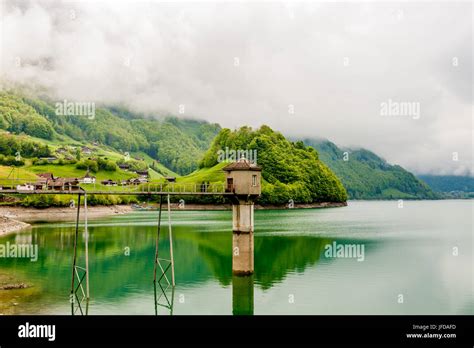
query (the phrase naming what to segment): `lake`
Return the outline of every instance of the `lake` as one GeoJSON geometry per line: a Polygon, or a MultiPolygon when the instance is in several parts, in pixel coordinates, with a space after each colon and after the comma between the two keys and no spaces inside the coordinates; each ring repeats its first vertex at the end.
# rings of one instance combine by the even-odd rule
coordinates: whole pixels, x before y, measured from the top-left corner
{"type": "MultiPolygon", "coordinates": [[[[404,201],[401,209],[396,201],[350,201],[347,207],[323,209],[258,210],[255,214],[255,274],[250,277],[232,277],[232,239],[230,211],[174,211],[172,215],[176,284],[174,292],[167,291],[165,298],[157,288],[158,302],[166,306],[156,306],[153,276],[157,211],[144,211],[89,221],[90,243],[90,301],[89,314],[171,314],[165,299],[173,301],[172,314],[449,314],[473,314],[473,200],[444,200],[440,201],[404,201]]],[[[27,259],[0,258],[1,271],[32,285],[29,289],[9,290],[8,298],[3,298],[3,306],[10,306],[15,314],[71,314],[69,298],[74,230],[73,223],[36,224],[30,231],[0,238],[0,243],[38,243],[38,259],[35,263],[27,259]]],[[[164,212],[160,257],[169,255],[167,216],[164,212]]],[[[81,233],[78,265],[84,265],[81,233]]]]}

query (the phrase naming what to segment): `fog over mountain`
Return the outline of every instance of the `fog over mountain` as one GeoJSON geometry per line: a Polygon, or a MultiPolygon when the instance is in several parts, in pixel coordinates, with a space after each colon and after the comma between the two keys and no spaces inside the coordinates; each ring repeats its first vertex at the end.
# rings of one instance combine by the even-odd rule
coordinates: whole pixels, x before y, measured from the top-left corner
{"type": "Polygon", "coordinates": [[[59,101],[63,99],[127,105],[137,111],[163,113],[168,112],[183,116],[200,118],[232,128],[247,124],[253,126],[266,124],[292,137],[325,137],[339,145],[369,148],[392,163],[399,164],[417,173],[472,175],[472,63],[473,59],[472,30],[473,5],[469,2],[370,3],[250,2],[179,2],[175,3],[118,1],[1,1],[1,78],[3,82],[45,86],[59,101]]]}

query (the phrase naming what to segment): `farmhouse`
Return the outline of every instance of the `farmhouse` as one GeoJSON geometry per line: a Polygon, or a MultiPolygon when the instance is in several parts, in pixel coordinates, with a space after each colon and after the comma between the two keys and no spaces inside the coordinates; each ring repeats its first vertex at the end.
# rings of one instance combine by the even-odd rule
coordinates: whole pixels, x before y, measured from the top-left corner
{"type": "Polygon", "coordinates": [[[92,149],[88,148],[90,147],[84,146],[81,148],[81,152],[84,154],[88,155],[92,154],[92,149]]]}
{"type": "Polygon", "coordinates": [[[48,180],[54,180],[54,176],[53,173],[40,173],[36,175],[43,179],[48,180]]]}
{"type": "Polygon", "coordinates": [[[148,170],[136,170],[135,173],[142,177],[146,177],[144,178],[148,177],[148,170]]]}
{"type": "Polygon", "coordinates": [[[80,179],[80,182],[86,184],[95,184],[96,180],[95,176],[91,176],[88,171],[84,177],[80,179]]]}
{"type": "Polygon", "coordinates": [[[79,189],[79,180],[76,178],[57,178],[55,179],[47,182],[47,189],[50,190],[56,191],[68,190],[70,191],[79,189]]]}
{"type": "Polygon", "coordinates": [[[110,179],[106,180],[101,181],[101,184],[107,186],[117,186],[117,182],[110,179]]]}
{"type": "Polygon", "coordinates": [[[17,191],[34,191],[35,187],[34,185],[27,183],[19,185],[17,185],[16,188],[17,191]]]}
{"type": "Polygon", "coordinates": [[[58,154],[63,154],[67,153],[67,149],[63,148],[59,148],[54,151],[58,154]]]}

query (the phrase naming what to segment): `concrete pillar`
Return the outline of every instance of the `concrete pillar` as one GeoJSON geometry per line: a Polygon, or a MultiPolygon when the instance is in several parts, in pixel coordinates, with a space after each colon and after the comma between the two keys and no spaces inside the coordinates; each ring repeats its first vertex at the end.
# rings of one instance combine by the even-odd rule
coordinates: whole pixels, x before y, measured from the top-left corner
{"type": "Polygon", "coordinates": [[[253,202],[248,202],[240,200],[238,202],[233,204],[233,251],[232,249],[233,260],[232,264],[233,274],[240,275],[248,275],[254,272],[254,204],[253,202]]]}

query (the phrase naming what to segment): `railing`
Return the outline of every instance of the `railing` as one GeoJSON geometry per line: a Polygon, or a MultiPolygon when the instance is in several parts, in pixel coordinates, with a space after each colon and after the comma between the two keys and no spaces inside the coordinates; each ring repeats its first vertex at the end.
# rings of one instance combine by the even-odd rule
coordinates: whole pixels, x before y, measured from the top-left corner
{"type": "Polygon", "coordinates": [[[82,189],[91,194],[128,194],[132,195],[137,194],[153,194],[166,193],[178,195],[181,194],[223,194],[233,192],[233,186],[229,191],[229,185],[222,183],[188,183],[156,182],[150,182],[132,185],[113,182],[109,184],[93,183],[68,183],[62,184],[47,182],[33,182],[27,179],[0,179],[0,193],[34,193],[38,194],[43,193],[69,193],[76,192],[82,189]]]}

